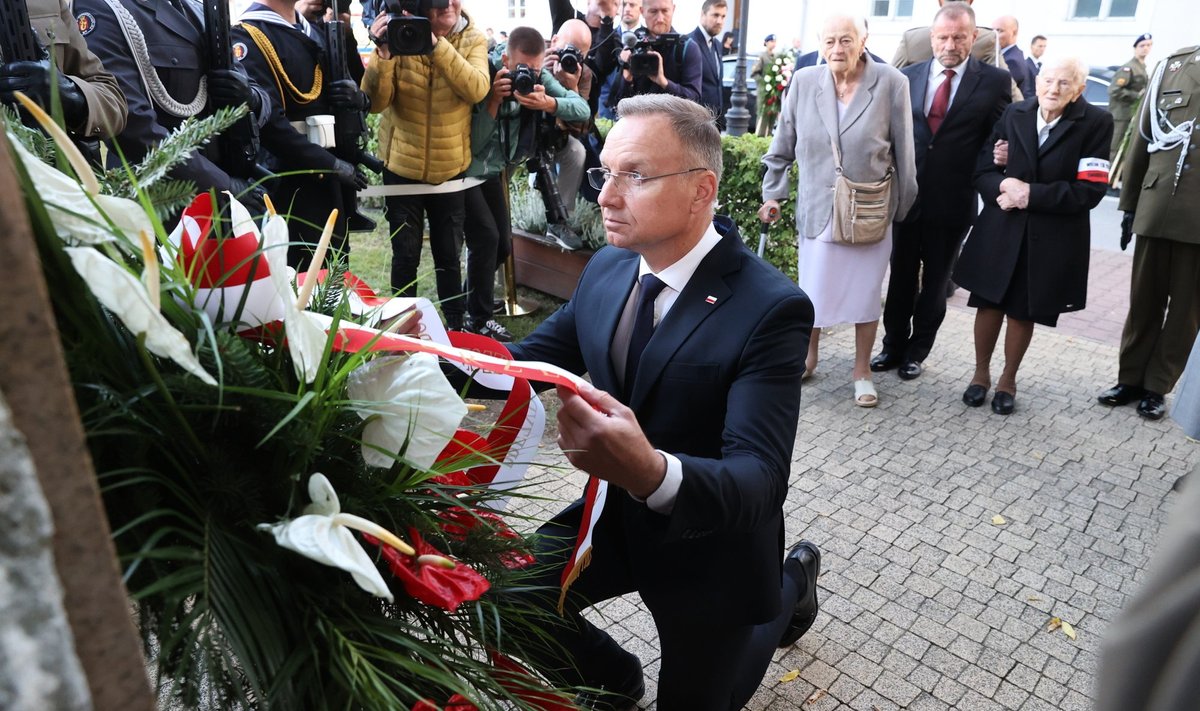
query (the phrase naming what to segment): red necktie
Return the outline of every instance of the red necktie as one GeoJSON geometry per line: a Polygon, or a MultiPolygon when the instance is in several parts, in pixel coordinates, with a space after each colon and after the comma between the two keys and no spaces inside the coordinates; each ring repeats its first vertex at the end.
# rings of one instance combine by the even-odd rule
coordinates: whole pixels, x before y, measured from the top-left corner
{"type": "Polygon", "coordinates": [[[943,73],[946,78],[938,88],[935,93],[927,116],[927,120],[932,133],[936,134],[940,127],[945,117],[949,107],[952,81],[956,71],[947,68],[943,73]]]}

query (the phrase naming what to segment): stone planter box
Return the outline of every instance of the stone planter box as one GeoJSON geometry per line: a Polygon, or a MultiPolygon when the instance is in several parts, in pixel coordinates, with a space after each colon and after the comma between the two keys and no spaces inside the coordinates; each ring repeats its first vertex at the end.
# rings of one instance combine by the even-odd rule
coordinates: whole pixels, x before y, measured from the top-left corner
{"type": "Polygon", "coordinates": [[[514,279],[519,284],[567,300],[572,294],[584,267],[594,252],[586,249],[574,251],[565,250],[543,236],[512,228],[512,246],[514,262],[514,279]]]}

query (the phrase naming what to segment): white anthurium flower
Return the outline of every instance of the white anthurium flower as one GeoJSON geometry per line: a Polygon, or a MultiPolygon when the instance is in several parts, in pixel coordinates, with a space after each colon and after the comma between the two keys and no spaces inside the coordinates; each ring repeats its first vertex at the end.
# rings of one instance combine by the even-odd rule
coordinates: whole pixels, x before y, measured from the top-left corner
{"type": "Polygon", "coordinates": [[[128,245],[137,245],[139,231],[154,235],[154,230],[142,206],[129,199],[97,194],[90,197],[78,181],[45,163],[29,151],[9,132],[9,144],[16,152],[46,208],[51,220],[65,241],[71,244],[98,244],[116,239],[112,229],[105,219],[106,215],[124,235],[128,245]],[[104,215],[96,214],[91,200],[103,211],[104,215]]]}
{"type": "Polygon", "coordinates": [[[420,470],[428,470],[451,439],[469,409],[442,373],[436,356],[426,353],[416,353],[405,357],[383,357],[370,362],[352,372],[348,378],[348,392],[360,417],[367,421],[363,434],[362,452],[367,465],[390,469],[395,459],[384,452],[396,453],[396,457],[420,470]]]}
{"type": "Polygon", "coordinates": [[[289,521],[276,524],[259,524],[258,529],[272,532],[279,545],[325,565],[342,569],[350,573],[360,588],[378,597],[393,601],[393,595],[362,545],[351,532],[351,528],[367,533],[407,555],[415,555],[415,550],[383,527],[354,515],[341,512],[338,497],[330,482],[323,474],[315,473],[309,478],[308,491],[312,503],[304,509],[303,515],[289,521]]]}
{"type": "MultiPolygon", "coordinates": [[[[297,296],[292,286],[295,281],[296,271],[287,266],[287,256],[289,237],[286,220],[279,214],[272,211],[262,224],[262,247],[276,295],[276,307],[282,308],[288,346],[297,376],[307,383],[313,383],[318,373],[327,338],[326,327],[323,321],[310,312],[298,308],[296,302],[297,296]]],[[[243,220],[250,221],[250,214],[236,200],[232,200],[232,214],[236,228],[243,220]]]]}
{"type": "Polygon", "coordinates": [[[145,285],[138,278],[94,248],[88,247],[66,247],[66,251],[76,270],[102,305],[117,316],[132,333],[139,336],[145,335],[145,347],[155,355],[172,360],[207,384],[216,385],[216,381],[204,369],[195,356],[187,339],[169,323],[154,305],[145,285]]]}

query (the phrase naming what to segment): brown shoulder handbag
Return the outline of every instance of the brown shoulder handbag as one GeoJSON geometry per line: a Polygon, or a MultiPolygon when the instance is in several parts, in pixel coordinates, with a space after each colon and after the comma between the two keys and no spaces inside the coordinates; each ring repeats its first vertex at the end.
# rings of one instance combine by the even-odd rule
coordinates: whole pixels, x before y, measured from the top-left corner
{"type": "Polygon", "coordinates": [[[844,244],[863,245],[874,244],[884,239],[890,222],[889,213],[894,167],[890,166],[884,177],[878,182],[866,183],[850,181],[843,174],[841,156],[835,140],[831,139],[834,154],[836,175],[834,189],[832,228],[833,241],[844,244]]]}

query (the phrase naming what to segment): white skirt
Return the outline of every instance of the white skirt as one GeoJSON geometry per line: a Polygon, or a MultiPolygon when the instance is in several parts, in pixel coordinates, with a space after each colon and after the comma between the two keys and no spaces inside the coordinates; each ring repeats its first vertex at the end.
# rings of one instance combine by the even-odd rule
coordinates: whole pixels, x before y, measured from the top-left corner
{"type": "Polygon", "coordinates": [[[892,245],[892,228],[889,224],[884,240],[871,245],[849,245],[828,241],[832,233],[832,219],[822,235],[815,239],[798,238],[798,284],[811,300],[815,310],[814,328],[823,328],[844,323],[865,323],[879,321],[882,309],[882,283],[889,263],[892,245]]]}

